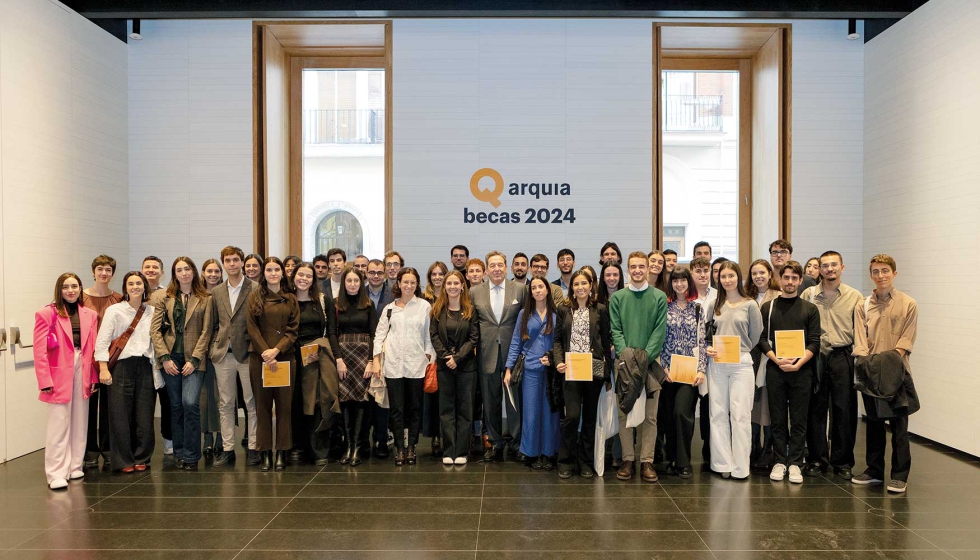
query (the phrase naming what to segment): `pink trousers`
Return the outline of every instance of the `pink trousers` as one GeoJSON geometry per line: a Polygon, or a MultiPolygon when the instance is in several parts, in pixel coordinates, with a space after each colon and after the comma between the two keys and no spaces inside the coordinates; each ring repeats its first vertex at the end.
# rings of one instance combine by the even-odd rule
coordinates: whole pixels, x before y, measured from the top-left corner
{"type": "Polygon", "coordinates": [[[48,404],[49,410],[46,438],[45,461],[45,471],[48,484],[59,479],[68,480],[71,473],[81,473],[86,446],[89,401],[83,397],[84,385],[81,354],[76,348],[74,359],[74,372],[71,402],[64,404],[48,404]]]}

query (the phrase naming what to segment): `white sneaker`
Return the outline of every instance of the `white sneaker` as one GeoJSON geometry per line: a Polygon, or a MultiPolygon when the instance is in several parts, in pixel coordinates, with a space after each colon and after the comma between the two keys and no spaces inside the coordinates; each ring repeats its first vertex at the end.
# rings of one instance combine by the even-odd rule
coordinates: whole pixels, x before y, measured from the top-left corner
{"type": "Polygon", "coordinates": [[[80,470],[73,472],[69,475],[69,480],[74,481],[82,479],[85,477],[84,471],[80,470]]]}
{"type": "Polygon", "coordinates": [[[785,477],[786,471],[786,466],[778,463],[774,465],[770,474],[770,479],[774,481],[783,481],[785,477]]]}
{"type": "Polygon", "coordinates": [[[789,468],[789,482],[796,484],[802,484],[804,479],[800,468],[796,465],[791,465],[789,468]]]}
{"type": "Polygon", "coordinates": [[[49,485],[50,490],[57,490],[64,489],[68,487],[68,481],[62,478],[58,479],[54,479],[49,485]]]}
{"type": "Polygon", "coordinates": [[[453,458],[452,458],[448,456],[444,456],[442,461],[443,465],[450,466],[454,464],[453,458]]]}
{"type": "Polygon", "coordinates": [[[167,455],[173,455],[173,444],[172,440],[166,439],[164,439],[164,454],[167,455]]]}
{"type": "Polygon", "coordinates": [[[463,466],[467,464],[467,457],[463,456],[462,456],[455,458],[455,465],[459,466],[463,466]]]}

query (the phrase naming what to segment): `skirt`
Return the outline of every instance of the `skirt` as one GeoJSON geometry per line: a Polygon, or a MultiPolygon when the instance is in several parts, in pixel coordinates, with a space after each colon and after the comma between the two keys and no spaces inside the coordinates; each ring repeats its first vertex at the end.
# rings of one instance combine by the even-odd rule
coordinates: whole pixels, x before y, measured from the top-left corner
{"type": "Polygon", "coordinates": [[[346,377],[340,381],[339,393],[341,402],[354,401],[367,401],[370,380],[363,377],[367,360],[371,357],[370,338],[365,332],[356,334],[343,334],[339,335],[340,354],[339,358],[343,359],[348,368],[346,377]]]}

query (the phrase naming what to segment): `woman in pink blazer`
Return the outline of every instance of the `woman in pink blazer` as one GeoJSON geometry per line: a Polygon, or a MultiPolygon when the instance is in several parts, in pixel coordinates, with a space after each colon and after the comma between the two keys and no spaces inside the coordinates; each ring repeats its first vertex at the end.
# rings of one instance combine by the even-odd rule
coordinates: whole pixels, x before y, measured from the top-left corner
{"type": "Polygon", "coordinates": [[[45,471],[49,487],[54,490],[67,488],[68,480],[77,480],[85,477],[82,467],[86,445],[89,398],[99,378],[94,359],[98,317],[97,312],[79,305],[82,288],[80,277],[73,273],[64,273],[58,279],[55,286],[54,301],[36,313],[33,350],[36,375],[40,392],[39,400],[50,404],[46,438],[45,471]]]}

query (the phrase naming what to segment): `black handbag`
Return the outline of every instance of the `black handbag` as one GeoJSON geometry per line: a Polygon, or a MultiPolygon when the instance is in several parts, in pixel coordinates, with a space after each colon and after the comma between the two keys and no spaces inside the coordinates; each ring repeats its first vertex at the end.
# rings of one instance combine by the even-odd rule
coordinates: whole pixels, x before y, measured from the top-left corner
{"type": "MultiPolygon", "coordinates": [[[[511,369],[511,380],[510,385],[518,385],[521,381],[523,377],[525,366],[525,358],[527,351],[526,349],[521,352],[516,360],[514,365],[511,369]]],[[[536,340],[537,336],[533,339],[528,339],[526,347],[529,348],[536,340]]]]}

